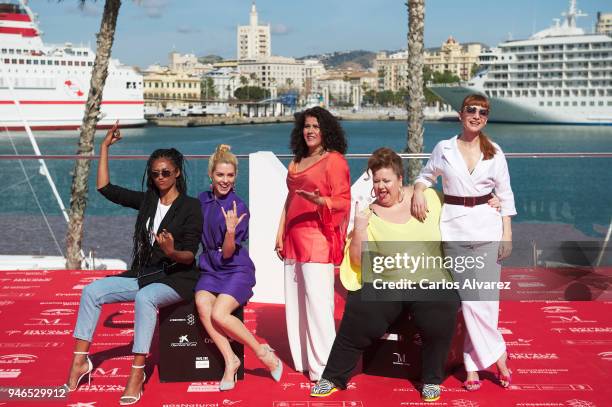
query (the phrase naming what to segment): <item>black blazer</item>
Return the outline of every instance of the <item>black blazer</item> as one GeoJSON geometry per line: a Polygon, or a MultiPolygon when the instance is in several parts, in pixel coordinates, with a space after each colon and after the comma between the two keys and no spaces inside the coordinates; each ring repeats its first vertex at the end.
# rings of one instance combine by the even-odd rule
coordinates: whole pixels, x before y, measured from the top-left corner
{"type": "MultiPolygon", "coordinates": [[[[176,249],[182,251],[191,251],[194,255],[194,262],[189,265],[177,263],[168,270],[168,276],[158,281],[171,287],[185,300],[189,300],[193,298],[195,286],[199,278],[199,271],[196,266],[195,257],[200,243],[203,221],[199,200],[180,193],[171,206],[161,223],[158,230],[165,229],[173,235],[176,249]]],[[[113,203],[139,210],[139,216],[144,202],[151,202],[149,213],[145,214],[144,219],[149,219],[149,223],[153,221],[159,197],[151,190],[144,192],[135,191],[120,187],[109,183],[98,190],[102,195],[113,203]]],[[[151,257],[146,265],[150,266],[173,263],[163,252],[158,244],[154,241],[151,257]]],[[[138,271],[133,263],[130,269],[118,275],[122,277],[136,277],[138,271]]]]}

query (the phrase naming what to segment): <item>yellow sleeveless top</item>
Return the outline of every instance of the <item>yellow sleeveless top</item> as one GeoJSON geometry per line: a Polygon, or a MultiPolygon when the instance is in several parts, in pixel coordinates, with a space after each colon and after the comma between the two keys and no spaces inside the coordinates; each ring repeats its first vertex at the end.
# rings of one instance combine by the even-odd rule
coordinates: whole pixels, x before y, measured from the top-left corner
{"type": "MultiPolygon", "coordinates": [[[[363,245],[368,248],[366,255],[361,256],[364,263],[371,261],[371,253],[382,256],[393,256],[400,250],[409,252],[414,256],[429,257],[434,258],[443,256],[439,223],[442,205],[442,193],[428,187],[424,192],[429,211],[425,222],[420,222],[414,218],[410,218],[405,224],[399,224],[386,221],[374,214],[370,217],[367,230],[368,242],[363,245]],[[402,246],[401,242],[416,242],[402,246]]],[[[343,285],[348,291],[354,291],[362,288],[362,277],[361,266],[351,264],[349,250],[352,237],[352,231],[346,242],[343,260],[340,267],[340,278],[343,285]]],[[[446,280],[453,281],[450,275],[443,267],[430,267],[416,268],[412,277],[417,280],[424,278],[434,281],[446,280]]]]}

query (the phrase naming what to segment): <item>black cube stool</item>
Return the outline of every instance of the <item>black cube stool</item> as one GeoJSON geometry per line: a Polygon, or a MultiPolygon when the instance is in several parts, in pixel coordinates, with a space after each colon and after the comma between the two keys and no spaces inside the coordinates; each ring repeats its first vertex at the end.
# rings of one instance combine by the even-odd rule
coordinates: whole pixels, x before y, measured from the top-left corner
{"type": "MultiPolygon", "coordinates": [[[[363,373],[378,376],[419,380],[421,376],[421,340],[415,325],[412,320],[410,313],[406,312],[391,326],[383,337],[377,340],[363,352],[363,373]]],[[[451,345],[445,370],[448,375],[463,364],[463,346],[465,331],[462,313],[457,314],[457,327],[451,345]]]]}
{"type": "MultiPolygon", "coordinates": [[[[195,305],[195,301],[183,302],[159,309],[159,376],[161,382],[202,381],[219,381],[223,377],[224,369],[224,361],[221,354],[201,323],[195,305]]],[[[242,344],[230,339],[230,343],[233,351],[240,359],[241,365],[237,373],[239,379],[244,379],[244,348],[242,344]]],[[[243,308],[239,307],[232,314],[243,321],[243,308]]]]}

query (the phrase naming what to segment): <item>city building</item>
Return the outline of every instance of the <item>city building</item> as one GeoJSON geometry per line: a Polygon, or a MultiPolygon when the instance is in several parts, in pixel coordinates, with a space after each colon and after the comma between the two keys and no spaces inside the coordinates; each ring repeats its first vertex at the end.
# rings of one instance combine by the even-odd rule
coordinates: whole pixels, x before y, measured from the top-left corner
{"type": "MultiPolygon", "coordinates": [[[[482,44],[476,43],[471,43],[462,45],[457,42],[453,37],[449,37],[447,41],[438,48],[427,49],[424,54],[424,65],[435,72],[450,72],[463,80],[469,79],[473,73],[472,68],[479,63],[479,57],[483,50],[482,44]]],[[[396,91],[407,87],[407,74],[408,52],[404,51],[388,55],[384,52],[378,53],[374,63],[375,69],[379,75],[379,90],[387,90],[396,91]]]]}
{"type": "Polygon", "coordinates": [[[373,72],[342,70],[331,70],[313,80],[313,92],[322,95],[324,103],[327,107],[331,104],[351,104],[357,108],[361,105],[364,93],[371,89],[377,89],[378,81],[378,74],[373,72]]]}
{"type": "Polygon", "coordinates": [[[187,74],[192,75],[202,76],[208,72],[212,71],[215,68],[210,64],[203,64],[199,62],[197,57],[193,54],[182,54],[175,52],[171,52],[169,55],[169,67],[170,71],[177,72],[182,72],[187,74]]]}
{"type": "Polygon", "coordinates": [[[457,76],[463,80],[468,80],[472,75],[472,68],[479,63],[479,57],[483,49],[482,44],[476,43],[472,43],[461,45],[451,35],[447,40],[439,49],[427,50],[424,55],[425,62],[425,66],[430,68],[433,72],[443,72],[448,71],[457,76]]]}
{"type": "Polygon", "coordinates": [[[237,27],[237,56],[238,60],[251,59],[256,59],[262,57],[269,57],[271,54],[271,36],[270,25],[259,25],[257,12],[255,2],[253,2],[251,8],[249,25],[237,27]]]}
{"type": "Polygon", "coordinates": [[[612,35],[612,13],[607,13],[597,12],[597,18],[596,33],[602,34],[612,35]]]}
{"type": "MultiPolygon", "coordinates": [[[[221,100],[227,100],[233,98],[236,89],[241,86],[239,79],[240,75],[237,69],[229,67],[222,67],[209,72],[205,76],[205,80],[211,77],[216,95],[216,99],[221,100]]],[[[202,96],[206,99],[211,99],[205,94],[202,96]]]]}
{"type": "Polygon", "coordinates": [[[200,100],[201,92],[201,77],[190,75],[180,72],[154,70],[144,72],[144,94],[145,106],[170,107],[188,107],[188,105],[200,100]]]}
{"type": "Polygon", "coordinates": [[[385,52],[378,53],[374,62],[374,67],[379,79],[378,86],[378,91],[389,90],[395,92],[403,88],[407,88],[407,65],[408,55],[407,51],[403,51],[389,55],[385,52]]]}
{"type": "Polygon", "coordinates": [[[304,93],[307,95],[313,92],[313,81],[322,75],[326,72],[325,66],[318,60],[310,59],[303,61],[304,65],[304,93]]]}
{"type": "MultiPolygon", "coordinates": [[[[298,61],[293,58],[274,56],[270,56],[251,60],[240,60],[238,63],[238,70],[241,77],[246,78],[240,80],[243,82],[248,81],[249,86],[259,86],[271,90],[273,95],[276,89],[280,90],[295,89],[303,92],[305,79],[305,65],[303,61],[298,61]]],[[[244,85],[241,82],[240,86],[244,85]]]]}

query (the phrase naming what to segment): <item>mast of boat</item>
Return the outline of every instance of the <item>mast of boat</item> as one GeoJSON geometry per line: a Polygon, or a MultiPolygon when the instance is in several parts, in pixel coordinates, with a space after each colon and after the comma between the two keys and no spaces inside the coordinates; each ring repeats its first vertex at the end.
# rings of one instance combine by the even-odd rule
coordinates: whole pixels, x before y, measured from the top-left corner
{"type": "Polygon", "coordinates": [[[566,19],[563,25],[567,27],[574,28],[576,27],[576,17],[582,17],[586,16],[588,15],[577,9],[577,0],[570,0],[569,8],[568,12],[561,13],[566,19]]]}

